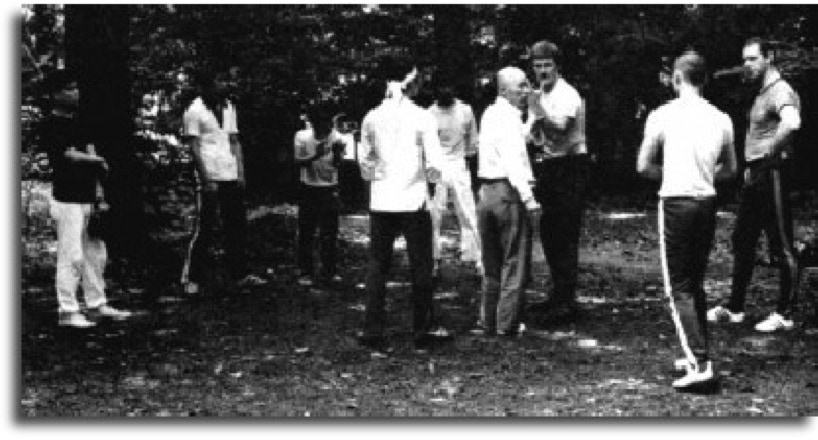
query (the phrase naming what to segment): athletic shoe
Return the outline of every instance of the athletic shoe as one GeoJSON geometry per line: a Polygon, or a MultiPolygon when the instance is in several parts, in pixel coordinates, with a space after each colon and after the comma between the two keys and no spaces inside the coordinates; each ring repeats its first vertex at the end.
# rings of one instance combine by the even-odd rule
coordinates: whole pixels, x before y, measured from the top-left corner
{"type": "Polygon", "coordinates": [[[78,312],[61,312],[60,315],[58,324],[61,326],[68,326],[78,328],[85,328],[92,327],[96,325],[94,322],[88,320],[82,313],[78,312]]]}
{"type": "Polygon", "coordinates": [[[731,323],[739,323],[743,322],[745,316],[744,312],[734,313],[724,307],[720,306],[716,306],[707,311],[707,322],[717,322],[726,319],[731,323]]]}
{"type": "Polygon", "coordinates": [[[241,288],[255,286],[259,286],[267,284],[267,281],[257,276],[249,274],[237,282],[237,286],[241,288]]]}
{"type": "Polygon", "coordinates": [[[308,287],[313,285],[313,281],[311,277],[304,275],[305,276],[300,276],[298,279],[298,284],[302,286],[308,287]]]}
{"type": "Polygon", "coordinates": [[[193,295],[198,294],[200,289],[198,284],[194,282],[188,282],[184,284],[184,292],[187,294],[193,295]]]}
{"type": "Polygon", "coordinates": [[[776,312],[773,312],[763,321],[759,323],[755,326],[755,329],[760,332],[773,332],[780,329],[789,330],[793,328],[794,324],[792,320],[788,320],[776,312]]]}
{"type": "Polygon", "coordinates": [[[110,306],[106,304],[94,309],[90,309],[89,313],[96,317],[103,317],[110,318],[116,320],[123,320],[133,315],[130,311],[120,310],[110,306]]]}
{"type": "Polygon", "coordinates": [[[686,358],[679,358],[674,361],[674,370],[677,371],[685,371],[690,365],[690,361],[686,358]]]}
{"type": "Polygon", "coordinates": [[[712,366],[712,362],[708,361],[705,365],[695,366],[689,363],[686,366],[686,375],[672,382],[672,386],[679,391],[697,391],[697,389],[713,382],[714,376],[712,366]]]}

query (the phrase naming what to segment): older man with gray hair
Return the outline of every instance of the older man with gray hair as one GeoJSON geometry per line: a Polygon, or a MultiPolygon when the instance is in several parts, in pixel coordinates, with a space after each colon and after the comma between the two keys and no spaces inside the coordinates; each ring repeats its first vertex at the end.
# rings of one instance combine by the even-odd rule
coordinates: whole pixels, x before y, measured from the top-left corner
{"type": "Polygon", "coordinates": [[[525,73],[516,67],[505,67],[498,72],[498,96],[494,104],[488,107],[483,115],[479,140],[479,177],[481,184],[478,211],[478,224],[483,251],[482,258],[485,272],[480,310],[481,323],[474,333],[487,335],[494,334],[511,337],[519,333],[522,312],[525,302],[525,287],[530,276],[531,226],[527,213],[539,211],[540,207],[531,191],[534,180],[526,149],[526,138],[529,128],[522,121],[523,109],[531,89],[525,73]]]}

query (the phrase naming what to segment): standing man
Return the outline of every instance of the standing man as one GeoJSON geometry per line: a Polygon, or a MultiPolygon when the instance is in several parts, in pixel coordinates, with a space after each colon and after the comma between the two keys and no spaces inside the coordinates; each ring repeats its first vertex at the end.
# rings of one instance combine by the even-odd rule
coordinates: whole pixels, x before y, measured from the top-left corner
{"type": "Polygon", "coordinates": [[[534,193],[543,210],[540,222],[540,232],[543,249],[547,259],[554,287],[547,303],[538,307],[536,313],[545,313],[556,318],[571,318],[577,310],[575,295],[578,275],[578,246],[588,178],[588,163],[585,133],[585,112],[583,100],[575,88],[566,82],[559,74],[560,50],[554,43],[545,40],[535,43],[531,50],[531,61],[535,79],[535,93],[530,94],[528,122],[531,126],[530,141],[533,158],[532,163],[537,183],[534,193]]]}
{"type": "Polygon", "coordinates": [[[88,132],[79,118],[79,91],[76,77],[69,70],[57,70],[48,78],[51,110],[41,123],[41,143],[46,147],[53,172],[52,198],[50,202],[50,213],[56,222],[57,232],[57,260],[55,281],[58,301],[59,325],[83,328],[94,326],[95,322],[88,319],[81,311],[76,292],[81,282],[89,317],[108,317],[119,320],[129,317],[131,312],[116,309],[108,304],[105,292],[104,270],[107,262],[106,244],[99,237],[89,233],[88,225],[93,213],[103,208],[105,204],[99,181],[108,173],[108,165],[104,159],[96,154],[88,132]]]}
{"type": "Polygon", "coordinates": [[[437,78],[436,101],[429,110],[435,117],[445,164],[441,180],[435,187],[431,210],[434,239],[433,245],[436,273],[439,269],[441,258],[441,239],[440,235],[443,216],[447,209],[449,192],[453,193],[455,209],[461,231],[460,238],[461,260],[475,263],[479,272],[482,267],[480,244],[474,197],[471,187],[471,175],[466,166],[465,158],[474,156],[477,152],[478,132],[475,118],[471,106],[456,98],[454,85],[449,78],[437,78]]]}
{"type": "Polygon", "coordinates": [[[712,380],[714,376],[708,349],[709,342],[706,315],[706,300],[703,282],[716,226],[716,195],[715,182],[734,178],[737,166],[733,142],[733,127],[730,117],[701,97],[706,75],[704,58],[694,52],[687,52],[675,60],[672,76],[672,85],[678,97],[650,113],[646,122],[644,137],[638,159],[637,171],[646,178],[661,180],[659,211],[659,230],[663,277],[672,315],[685,357],[681,363],[687,372],[685,376],[672,383],[677,390],[690,390],[712,380]],[[657,163],[661,150],[662,154],[661,164],[657,163]]]}
{"type": "Polygon", "coordinates": [[[523,71],[515,67],[505,67],[498,72],[498,96],[494,104],[487,108],[482,118],[479,145],[479,178],[481,182],[478,221],[483,248],[484,282],[480,309],[481,323],[474,333],[495,334],[511,337],[518,335],[525,299],[525,288],[530,276],[531,229],[528,214],[541,209],[532,192],[534,180],[526,149],[527,128],[522,121],[523,109],[530,90],[530,85],[523,71]]]}
{"type": "Polygon", "coordinates": [[[386,280],[392,260],[394,241],[401,233],[405,236],[411,268],[414,345],[416,349],[427,349],[434,338],[430,332],[432,324],[433,284],[432,224],[427,204],[428,184],[439,181],[442,157],[435,120],[427,110],[416,105],[410,98],[418,89],[418,71],[412,64],[397,58],[385,58],[379,63],[380,77],[386,84],[386,95],[382,103],[367,114],[362,122],[361,145],[363,158],[362,173],[370,183],[370,253],[366,286],[368,296],[363,333],[359,339],[361,345],[379,352],[387,351],[385,308],[386,280]]]}
{"type": "Polygon", "coordinates": [[[191,148],[197,181],[197,221],[183,269],[182,283],[187,293],[197,293],[202,282],[213,269],[210,265],[214,256],[215,237],[220,219],[223,232],[228,271],[238,287],[262,282],[259,278],[246,274],[246,233],[247,223],[244,198],[245,183],[242,148],[239,142],[236,110],[211,72],[202,70],[196,77],[199,95],[186,110],[183,117],[183,139],[191,148]]]}
{"type": "Polygon", "coordinates": [[[788,330],[793,327],[791,302],[795,295],[798,279],[798,266],[793,245],[793,226],[789,196],[789,170],[794,138],[801,125],[799,97],[774,66],[774,50],[761,38],[751,38],[744,43],[743,55],[746,78],[759,88],[749,113],[744,153],[747,165],[744,174],[744,182],[740,195],[740,204],[733,237],[734,262],[731,297],[727,304],[714,307],[708,311],[708,320],[715,322],[724,318],[735,324],[743,321],[746,291],[752,276],[756,258],[756,247],[762,228],[770,241],[770,248],[777,253],[779,270],[779,297],[776,311],[754,327],[759,332],[773,332],[780,329],[788,330]]]}
{"type": "Polygon", "coordinates": [[[320,102],[307,110],[310,127],[297,132],[294,141],[295,152],[294,157],[300,169],[301,190],[298,215],[298,263],[300,272],[299,285],[313,285],[314,237],[317,229],[320,229],[321,280],[325,282],[339,282],[340,278],[336,275],[336,255],[339,224],[340,201],[338,190],[338,170],[344,147],[339,134],[333,127],[333,114],[329,102],[320,102]]]}

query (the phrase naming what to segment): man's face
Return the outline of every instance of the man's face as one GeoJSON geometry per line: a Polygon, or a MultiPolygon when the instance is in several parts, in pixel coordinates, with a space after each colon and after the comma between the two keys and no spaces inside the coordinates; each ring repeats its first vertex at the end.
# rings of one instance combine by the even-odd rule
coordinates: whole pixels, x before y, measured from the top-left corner
{"type": "Polygon", "coordinates": [[[528,95],[531,90],[530,82],[525,78],[513,81],[508,87],[505,96],[511,104],[519,108],[524,108],[528,95]]]}
{"type": "Polygon", "coordinates": [[[532,60],[532,69],[534,72],[536,82],[544,88],[551,88],[556,81],[558,70],[555,61],[551,58],[538,58],[532,60]]]}
{"type": "Polygon", "coordinates": [[[762,52],[759,44],[752,44],[743,48],[743,53],[742,53],[745,71],[745,79],[746,79],[752,82],[758,82],[762,81],[769,67],[771,60],[765,56],[762,52]]]}

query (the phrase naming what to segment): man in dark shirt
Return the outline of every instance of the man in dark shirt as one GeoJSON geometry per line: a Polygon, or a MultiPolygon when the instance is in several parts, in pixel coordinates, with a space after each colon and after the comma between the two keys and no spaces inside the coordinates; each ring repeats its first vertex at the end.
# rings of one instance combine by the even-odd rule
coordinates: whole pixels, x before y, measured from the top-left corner
{"type": "Polygon", "coordinates": [[[108,317],[119,320],[127,318],[132,313],[114,308],[107,304],[103,274],[107,258],[105,244],[100,238],[89,236],[87,226],[92,213],[104,204],[99,180],[107,173],[108,167],[104,159],[97,155],[77,117],[79,95],[76,80],[69,71],[60,70],[51,75],[47,84],[51,99],[51,111],[43,120],[41,128],[41,143],[46,147],[53,172],[53,184],[50,211],[57,225],[57,252],[56,285],[60,325],[84,328],[94,326],[95,322],[88,319],[81,311],[76,294],[77,288],[81,281],[89,315],[99,317],[108,317]]]}

